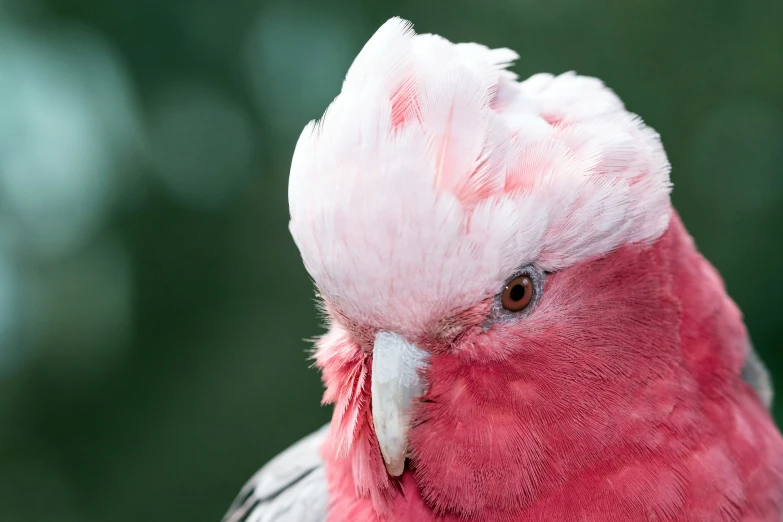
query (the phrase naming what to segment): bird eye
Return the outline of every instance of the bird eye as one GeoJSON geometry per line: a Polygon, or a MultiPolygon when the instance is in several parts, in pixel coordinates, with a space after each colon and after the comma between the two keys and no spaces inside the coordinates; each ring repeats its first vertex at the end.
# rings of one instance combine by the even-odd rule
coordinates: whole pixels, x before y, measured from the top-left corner
{"type": "Polygon", "coordinates": [[[521,311],[530,304],[533,298],[533,283],[530,277],[526,275],[522,275],[510,281],[503,291],[501,298],[501,303],[504,309],[514,312],[521,311]]]}

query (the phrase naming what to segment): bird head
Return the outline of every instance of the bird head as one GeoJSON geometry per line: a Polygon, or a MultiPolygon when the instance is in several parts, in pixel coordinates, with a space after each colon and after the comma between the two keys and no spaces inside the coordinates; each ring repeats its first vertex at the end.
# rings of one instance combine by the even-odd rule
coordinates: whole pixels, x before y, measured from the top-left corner
{"type": "Polygon", "coordinates": [[[414,33],[408,22],[395,18],[383,25],[363,48],[348,71],[342,90],[321,119],[306,126],[295,148],[289,181],[290,229],[329,318],[329,332],[318,341],[317,361],[326,382],[325,402],[335,402],[328,458],[351,460],[349,475],[360,495],[371,495],[379,512],[394,492],[394,478],[411,475],[435,508],[468,516],[492,505],[523,504],[539,487],[548,449],[557,443],[579,449],[583,432],[600,431],[611,442],[611,401],[621,381],[665,372],[665,363],[637,367],[640,359],[663,360],[660,354],[673,344],[662,324],[677,318],[664,290],[662,264],[655,248],[674,219],[670,203],[669,164],[657,134],[625,109],[618,97],[598,80],[573,74],[538,74],[520,82],[506,67],[519,57],[510,49],[490,49],[477,44],[454,44],[439,36],[414,33]],[[555,440],[543,430],[546,425],[560,425],[555,440]],[[479,496],[470,492],[499,478],[479,496]],[[606,407],[606,415],[586,415],[606,407]]]}

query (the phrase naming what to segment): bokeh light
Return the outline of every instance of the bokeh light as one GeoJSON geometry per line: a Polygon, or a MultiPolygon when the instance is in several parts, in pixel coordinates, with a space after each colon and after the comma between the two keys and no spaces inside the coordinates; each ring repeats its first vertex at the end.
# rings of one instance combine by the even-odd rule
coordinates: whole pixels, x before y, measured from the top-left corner
{"type": "Polygon", "coordinates": [[[320,117],[326,107],[339,92],[339,88],[357,50],[363,43],[356,30],[355,22],[350,15],[337,16],[318,7],[306,8],[295,3],[269,7],[262,10],[248,33],[245,52],[252,93],[267,122],[274,130],[287,136],[298,135],[309,120],[320,117]]]}
{"type": "Polygon", "coordinates": [[[2,189],[2,203],[26,245],[43,255],[57,255],[84,242],[101,224],[110,202],[112,186],[134,141],[135,123],[124,72],[104,42],[83,29],[68,27],[46,32],[10,27],[0,33],[0,147],[0,185],[2,189]]]}
{"type": "Polygon", "coordinates": [[[224,203],[244,185],[252,160],[255,139],[254,130],[248,116],[238,105],[209,86],[197,84],[169,85],[154,98],[150,112],[147,138],[158,173],[167,188],[185,203],[198,207],[209,207],[224,203]]]}

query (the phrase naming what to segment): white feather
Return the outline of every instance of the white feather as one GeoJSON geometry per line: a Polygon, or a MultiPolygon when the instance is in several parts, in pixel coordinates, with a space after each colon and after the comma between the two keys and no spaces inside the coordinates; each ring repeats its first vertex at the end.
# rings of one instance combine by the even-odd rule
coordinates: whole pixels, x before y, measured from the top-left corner
{"type": "Polygon", "coordinates": [[[628,243],[653,241],[667,229],[670,209],[669,165],[657,134],[643,125],[601,81],[568,73],[558,76],[540,73],[520,83],[505,67],[519,56],[509,49],[491,50],[479,44],[454,44],[437,35],[415,35],[408,22],[395,18],[383,25],[364,47],[349,70],[341,92],[317,126],[309,125],[299,139],[292,164],[289,191],[292,233],[307,268],[327,301],[355,320],[403,334],[421,332],[440,319],[499,291],[503,280],[522,264],[535,263],[547,270],[560,270],[628,243]]]}

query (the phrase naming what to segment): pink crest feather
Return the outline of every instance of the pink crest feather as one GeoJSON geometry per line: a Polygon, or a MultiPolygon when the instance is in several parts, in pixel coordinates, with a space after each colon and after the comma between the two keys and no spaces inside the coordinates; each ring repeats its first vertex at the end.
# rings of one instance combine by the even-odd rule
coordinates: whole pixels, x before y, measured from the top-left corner
{"type": "Polygon", "coordinates": [[[503,278],[521,264],[534,263],[547,270],[561,269],[629,243],[654,241],[668,227],[669,166],[657,134],[625,110],[618,97],[598,80],[568,73],[560,76],[538,74],[521,83],[505,67],[518,56],[509,49],[492,50],[477,44],[454,44],[436,35],[415,35],[409,23],[395,18],[383,25],[362,50],[348,72],[343,88],[318,125],[307,126],[299,141],[292,164],[289,191],[292,232],[306,266],[327,300],[346,314],[373,325],[400,326],[420,330],[447,315],[470,306],[477,296],[492,295],[503,278]],[[472,280],[472,286],[454,295],[454,281],[472,280]],[[409,279],[404,297],[388,290],[409,279]],[[401,302],[422,304],[408,313],[394,305],[401,302]]]}

